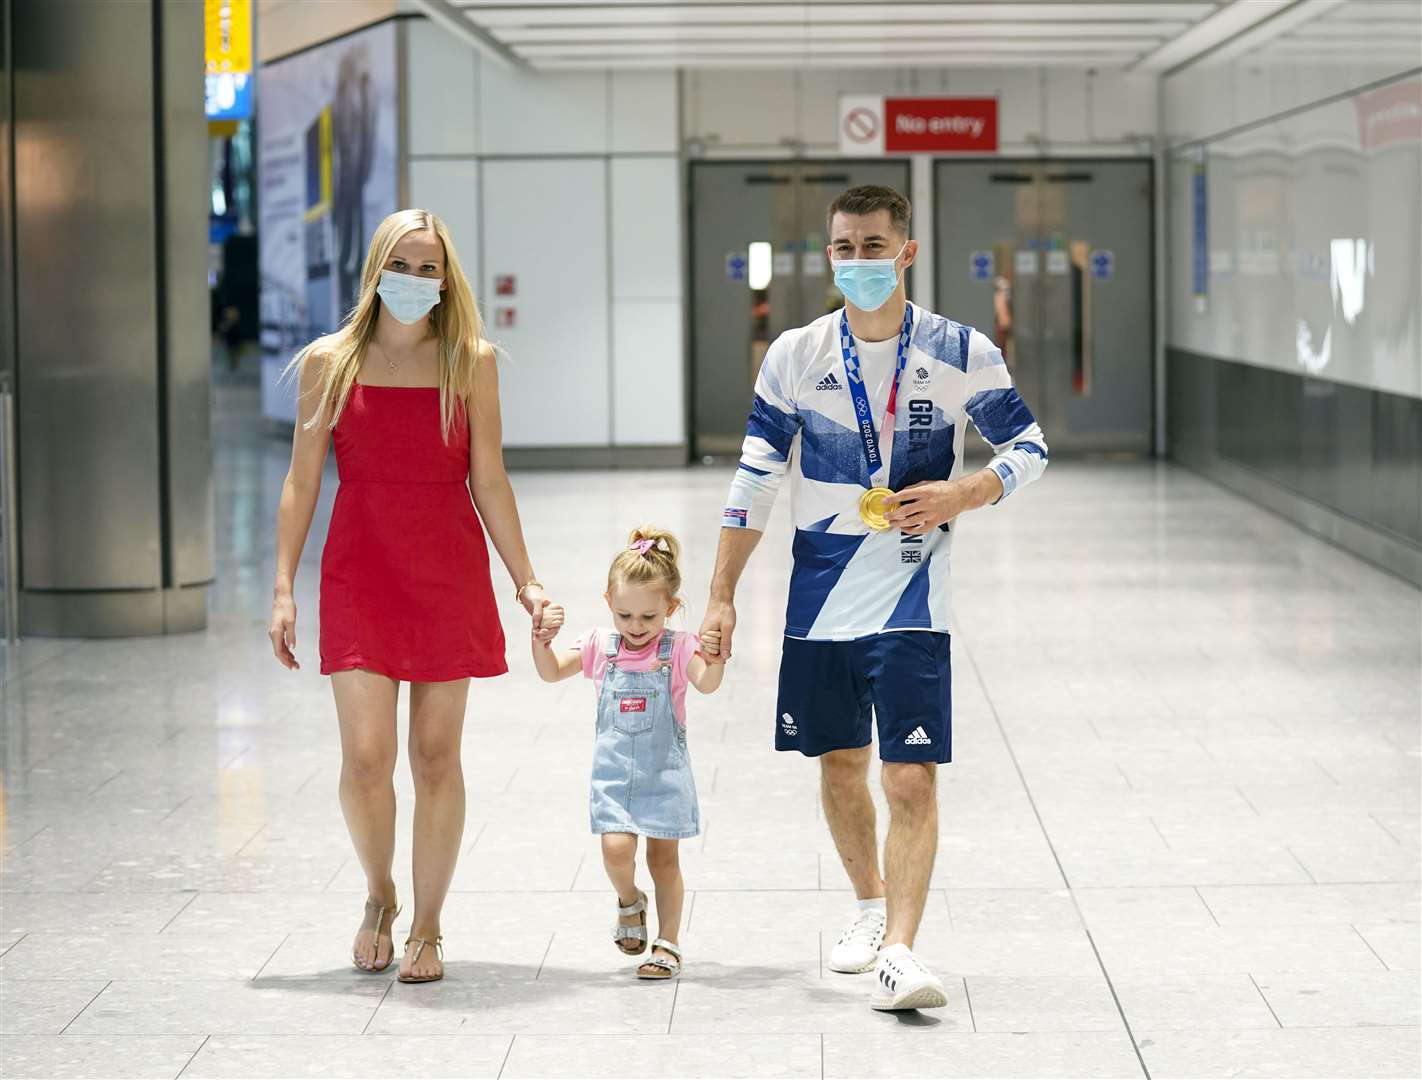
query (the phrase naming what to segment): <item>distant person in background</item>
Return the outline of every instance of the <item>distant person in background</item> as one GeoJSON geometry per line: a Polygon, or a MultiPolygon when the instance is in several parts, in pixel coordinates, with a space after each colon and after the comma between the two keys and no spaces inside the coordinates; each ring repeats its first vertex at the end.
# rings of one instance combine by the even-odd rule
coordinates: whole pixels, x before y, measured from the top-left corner
{"type": "Polygon", "coordinates": [[[994,336],[998,347],[1010,367],[1014,357],[1012,338],[1013,328],[1012,305],[1012,281],[1005,274],[995,278],[993,303],[995,327],[994,336]]]}
{"type": "Polygon", "coordinates": [[[274,654],[286,668],[297,670],[295,576],[319,497],[325,457],[334,442],[341,477],[320,568],[320,670],[331,677],[342,741],[341,805],[369,889],[364,916],[353,945],[353,964],[364,972],[383,972],[394,958],[393,923],[401,911],[393,875],[396,811],[394,785],[399,684],[410,683],[409,757],[415,785],[413,856],[414,915],[398,977],[402,982],[428,982],[443,978],[440,918],[457,859],[466,816],[461,741],[470,680],[507,672],[502,628],[490,577],[486,528],[512,580],[514,594],[540,633],[544,596],[531,568],[513,492],[504,469],[497,367],[468,283],[444,223],[429,211],[412,209],[389,215],[376,230],[366,259],[359,301],[343,327],[303,348],[289,368],[299,376],[298,422],[277,518],[276,575],[269,633],[274,654]]]}

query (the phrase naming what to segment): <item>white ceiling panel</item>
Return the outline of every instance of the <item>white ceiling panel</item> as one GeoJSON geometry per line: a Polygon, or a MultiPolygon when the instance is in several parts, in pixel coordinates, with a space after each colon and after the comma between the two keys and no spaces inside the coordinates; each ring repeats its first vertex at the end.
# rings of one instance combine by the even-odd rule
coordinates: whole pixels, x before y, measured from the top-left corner
{"type": "Polygon", "coordinates": [[[1337,0],[1217,0],[1213,2],[1057,0],[1053,2],[948,2],[944,0],[809,0],[799,3],[734,0],[717,2],[650,0],[534,0],[524,3],[454,0],[453,5],[483,36],[488,46],[536,68],[845,67],[862,58],[878,63],[899,56],[920,66],[945,65],[1098,66],[1162,72],[1214,52],[1251,53],[1283,39],[1302,51],[1306,42],[1376,40],[1381,32],[1404,36],[1414,24],[1411,0],[1351,0],[1336,13],[1348,17],[1325,36],[1320,15],[1337,7],[1337,0]]]}
{"type": "Polygon", "coordinates": [[[482,5],[465,0],[459,5],[472,20],[489,29],[511,26],[637,24],[786,24],[843,23],[863,26],[870,23],[959,22],[981,21],[1015,23],[1025,21],[1065,23],[1132,21],[1192,23],[1216,10],[1212,3],[1000,3],[890,3],[880,4],[821,2],[798,4],[766,3],[727,4],[723,3],[648,4],[598,3],[542,5],[482,5]]]}
{"type": "Polygon", "coordinates": [[[950,42],[951,41],[907,41],[798,43],[791,41],[736,41],[693,43],[678,45],[637,42],[613,45],[598,43],[540,44],[522,47],[519,52],[532,61],[555,55],[594,57],[601,54],[635,55],[680,54],[778,54],[838,56],[907,54],[928,51],[961,53],[968,52],[1000,54],[1078,54],[1135,56],[1139,50],[1128,45],[1108,47],[1093,42],[1016,41],[950,42]]]}
{"type": "MultiPolygon", "coordinates": [[[[923,22],[870,27],[860,24],[820,24],[782,28],[776,37],[794,37],[800,40],[823,41],[849,39],[864,40],[947,37],[963,40],[1038,38],[1100,40],[1157,43],[1189,26],[1182,22],[1158,23],[1133,22],[1089,24],[1026,22],[1016,24],[923,22]]],[[[515,46],[560,41],[690,41],[739,39],[735,27],[720,25],[651,26],[621,23],[602,26],[550,26],[497,28],[493,31],[500,40],[515,46]]]]}
{"type": "MultiPolygon", "coordinates": [[[[1001,55],[976,54],[944,54],[909,56],[915,67],[950,66],[954,68],[987,68],[1022,67],[1067,68],[1120,66],[1117,59],[1109,56],[1093,57],[1066,57],[1047,54],[1001,55]]],[[[787,55],[769,56],[703,56],[688,54],[678,57],[672,66],[701,69],[828,69],[855,70],[869,66],[842,58],[818,56],[808,58],[787,55]]],[[[636,70],[666,69],[669,65],[664,59],[652,57],[587,60],[583,59],[539,61],[535,70],[605,70],[609,68],[636,70]]]]}

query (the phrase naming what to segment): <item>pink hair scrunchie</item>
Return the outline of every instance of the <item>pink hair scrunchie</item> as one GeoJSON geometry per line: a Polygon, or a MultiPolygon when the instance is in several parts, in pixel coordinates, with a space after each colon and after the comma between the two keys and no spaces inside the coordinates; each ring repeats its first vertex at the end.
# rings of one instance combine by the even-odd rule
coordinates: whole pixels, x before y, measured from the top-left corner
{"type": "Polygon", "coordinates": [[[641,555],[645,557],[650,550],[656,546],[656,540],[644,538],[636,541],[629,545],[629,550],[635,550],[641,555]]]}

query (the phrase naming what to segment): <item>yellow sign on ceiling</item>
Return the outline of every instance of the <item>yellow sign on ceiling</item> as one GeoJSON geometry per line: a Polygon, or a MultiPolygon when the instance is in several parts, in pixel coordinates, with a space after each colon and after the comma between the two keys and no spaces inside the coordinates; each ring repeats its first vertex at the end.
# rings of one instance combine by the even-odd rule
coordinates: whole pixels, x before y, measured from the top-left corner
{"type": "Polygon", "coordinates": [[[211,76],[227,73],[252,73],[251,0],[205,0],[206,74],[211,76]]]}

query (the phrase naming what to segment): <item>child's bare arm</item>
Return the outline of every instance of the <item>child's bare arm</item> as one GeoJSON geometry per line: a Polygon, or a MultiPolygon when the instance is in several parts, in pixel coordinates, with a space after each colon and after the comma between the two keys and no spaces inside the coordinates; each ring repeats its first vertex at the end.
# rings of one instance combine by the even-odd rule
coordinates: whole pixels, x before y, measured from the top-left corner
{"type": "Polygon", "coordinates": [[[553,646],[553,638],[562,627],[565,619],[564,611],[560,605],[550,603],[544,608],[542,629],[534,632],[532,639],[532,651],[535,668],[543,681],[551,683],[561,681],[582,672],[581,652],[571,649],[556,650],[553,646]]]}
{"type": "Polygon", "coordinates": [[[692,658],[688,667],[688,680],[700,693],[709,694],[715,691],[720,685],[724,676],[725,662],[708,662],[701,653],[717,657],[720,649],[720,631],[708,631],[701,636],[701,652],[692,658]]]}

